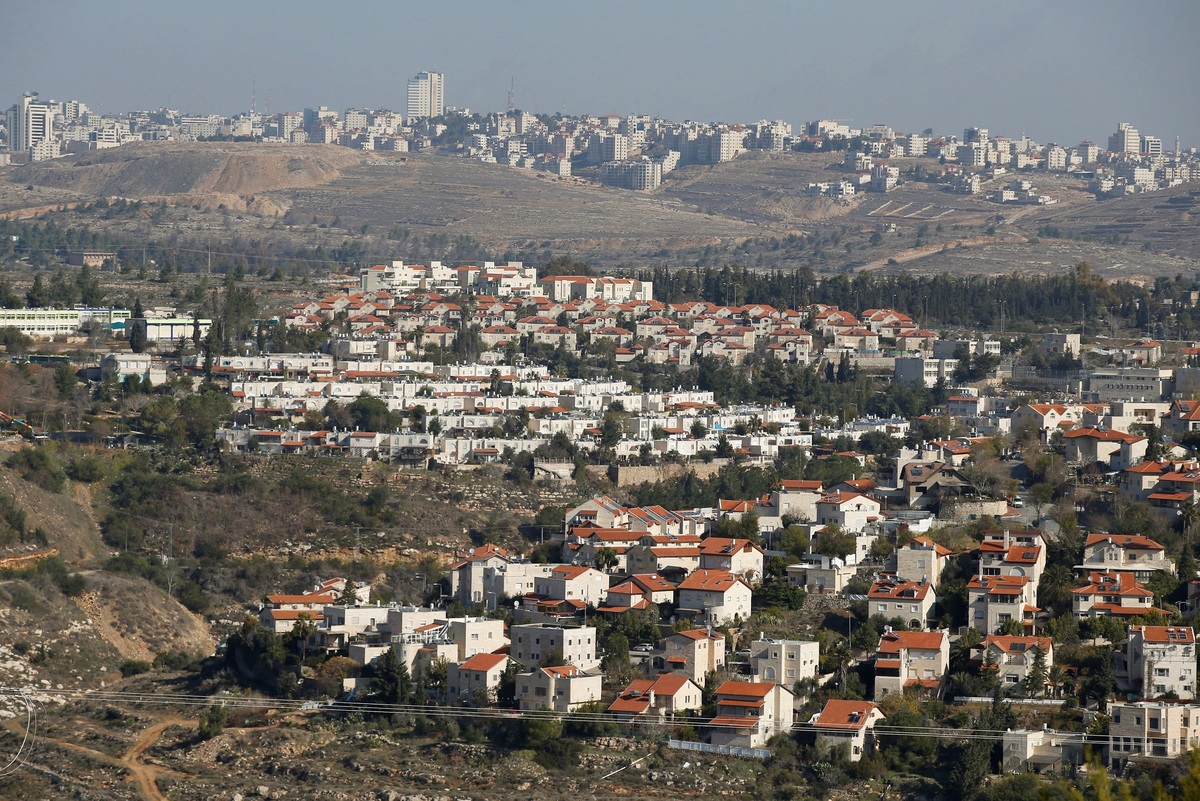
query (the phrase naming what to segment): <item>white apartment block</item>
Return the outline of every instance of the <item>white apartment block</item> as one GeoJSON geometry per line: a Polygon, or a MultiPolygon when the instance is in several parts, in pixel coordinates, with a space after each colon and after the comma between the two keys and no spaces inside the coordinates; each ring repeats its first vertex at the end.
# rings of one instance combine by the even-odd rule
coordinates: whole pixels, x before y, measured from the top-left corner
{"type": "Polygon", "coordinates": [[[407,90],[407,117],[409,121],[422,118],[441,117],[444,113],[444,75],[440,73],[422,71],[408,81],[407,90]]]}
{"type": "Polygon", "coordinates": [[[819,644],[815,641],[760,639],[749,643],[750,653],[749,661],[755,681],[778,684],[791,689],[797,681],[816,678],[819,660],[819,644]]]}
{"type": "Polygon", "coordinates": [[[539,667],[544,659],[553,653],[564,661],[585,671],[598,667],[600,662],[596,655],[596,628],[589,626],[568,628],[543,624],[515,624],[510,627],[510,657],[527,669],[539,667]]]}
{"type": "Polygon", "coordinates": [[[1175,758],[1200,745],[1200,705],[1158,701],[1114,703],[1108,708],[1111,719],[1109,735],[1109,764],[1112,769],[1120,770],[1131,757],[1145,756],[1175,758]]]}
{"type": "Polygon", "coordinates": [[[1125,656],[1125,673],[1130,691],[1147,698],[1173,693],[1179,698],[1187,700],[1196,698],[1196,677],[1197,667],[1195,634],[1192,628],[1179,626],[1130,626],[1125,656]]]}

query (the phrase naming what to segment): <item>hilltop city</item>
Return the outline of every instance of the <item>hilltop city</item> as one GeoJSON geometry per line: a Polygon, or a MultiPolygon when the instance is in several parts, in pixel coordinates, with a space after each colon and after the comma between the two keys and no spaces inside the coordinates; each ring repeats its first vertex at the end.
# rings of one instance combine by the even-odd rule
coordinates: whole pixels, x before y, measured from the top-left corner
{"type": "MultiPolygon", "coordinates": [[[[611,272],[565,255],[537,263],[505,257],[449,262],[417,251],[299,278],[245,259],[246,243],[188,259],[183,244],[107,239],[50,207],[0,220],[0,446],[0,621],[1,745],[17,745],[28,708],[52,721],[34,770],[0,777],[0,795],[70,785],[86,797],[209,797],[215,792],[342,798],[460,797],[499,785],[535,799],[541,782],[577,781],[597,798],[717,793],[738,797],[1064,797],[1117,785],[1137,798],[1182,797],[1200,785],[1196,533],[1200,520],[1200,275],[1109,281],[1084,260],[1037,275],[870,274],[639,263],[611,272]]],[[[258,142],[436,154],[650,193],[676,168],[733,161],[746,151],[839,152],[836,179],[807,185],[806,194],[835,199],[893,190],[918,168],[947,193],[975,194],[1001,205],[1054,206],[1037,181],[1059,172],[1105,203],[1149,192],[1186,191],[1200,176],[1196,153],[1121,123],[1105,143],[1043,144],[968,127],[961,137],[831,121],[722,124],[611,115],[476,114],[446,106],[445,75],[421,71],[408,84],[406,113],[362,110],[192,115],[168,109],[108,116],[27,93],[7,112],[1,172],[139,142],[258,142]]],[[[101,209],[148,209],[139,199],[106,198],[101,209]]],[[[1164,201],[1164,214],[1190,215],[1188,204],[1164,201]]],[[[883,220],[865,236],[891,236],[896,226],[883,220]]]]}

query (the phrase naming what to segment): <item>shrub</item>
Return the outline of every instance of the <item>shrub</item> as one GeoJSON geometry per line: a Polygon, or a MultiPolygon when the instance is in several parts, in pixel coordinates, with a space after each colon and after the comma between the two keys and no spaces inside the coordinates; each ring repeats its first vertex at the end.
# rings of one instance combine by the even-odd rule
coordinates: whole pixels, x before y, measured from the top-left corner
{"type": "Polygon", "coordinates": [[[59,493],[65,487],[66,475],[62,467],[53,456],[50,448],[40,447],[26,447],[12,454],[6,462],[7,466],[17,471],[23,479],[35,484],[48,492],[59,493]]]}
{"type": "Polygon", "coordinates": [[[153,667],[151,662],[144,660],[125,660],[119,664],[119,669],[123,677],[131,677],[149,672],[153,667]]]}

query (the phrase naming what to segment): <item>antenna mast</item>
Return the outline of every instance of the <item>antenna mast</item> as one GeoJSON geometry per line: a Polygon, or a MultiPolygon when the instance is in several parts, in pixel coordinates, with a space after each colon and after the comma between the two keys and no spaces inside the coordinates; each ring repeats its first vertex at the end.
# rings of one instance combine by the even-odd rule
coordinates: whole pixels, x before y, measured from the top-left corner
{"type": "Polygon", "coordinates": [[[507,94],[507,113],[512,114],[516,109],[515,82],[515,76],[510,78],[510,87],[507,94]]]}

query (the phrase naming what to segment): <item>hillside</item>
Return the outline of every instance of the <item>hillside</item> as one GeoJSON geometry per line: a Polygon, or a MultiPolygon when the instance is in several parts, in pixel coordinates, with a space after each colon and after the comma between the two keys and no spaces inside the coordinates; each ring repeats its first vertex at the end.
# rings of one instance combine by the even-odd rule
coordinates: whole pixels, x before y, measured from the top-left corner
{"type": "MultiPolygon", "coordinates": [[[[361,152],[339,147],[233,143],[146,143],[0,170],[0,216],[29,217],[42,214],[62,225],[84,224],[136,242],[181,237],[200,243],[241,241],[327,249],[353,244],[365,258],[518,258],[535,261],[566,254],[607,267],[666,262],[687,265],[734,263],[788,269],[807,264],[819,272],[892,267],[891,258],[907,269],[993,272],[1038,271],[1084,260],[1116,275],[1169,275],[1200,269],[1200,240],[1195,217],[1199,194],[1184,187],[1116,200],[1096,200],[1076,176],[1030,173],[1037,190],[1058,202],[1049,206],[1002,204],[950,192],[944,185],[908,179],[887,195],[863,192],[842,201],[806,195],[808,183],[846,179],[838,154],[749,152],[728,163],[679,167],[656,192],[640,193],[470,160],[423,153],[361,152]],[[167,204],[120,216],[75,204],[115,196],[167,204]],[[1062,237],[1061,258],[1035,247],[1047,225],[1062,237]],[[965,260],[933,258],[944,249],[984,251],[965,260]]],[[[929,159],[896,159],[901,171],[936,167],[929,159]]],[[[1009,175],[984,182],[984,194],[1008,184],[1009,175]]]]}

